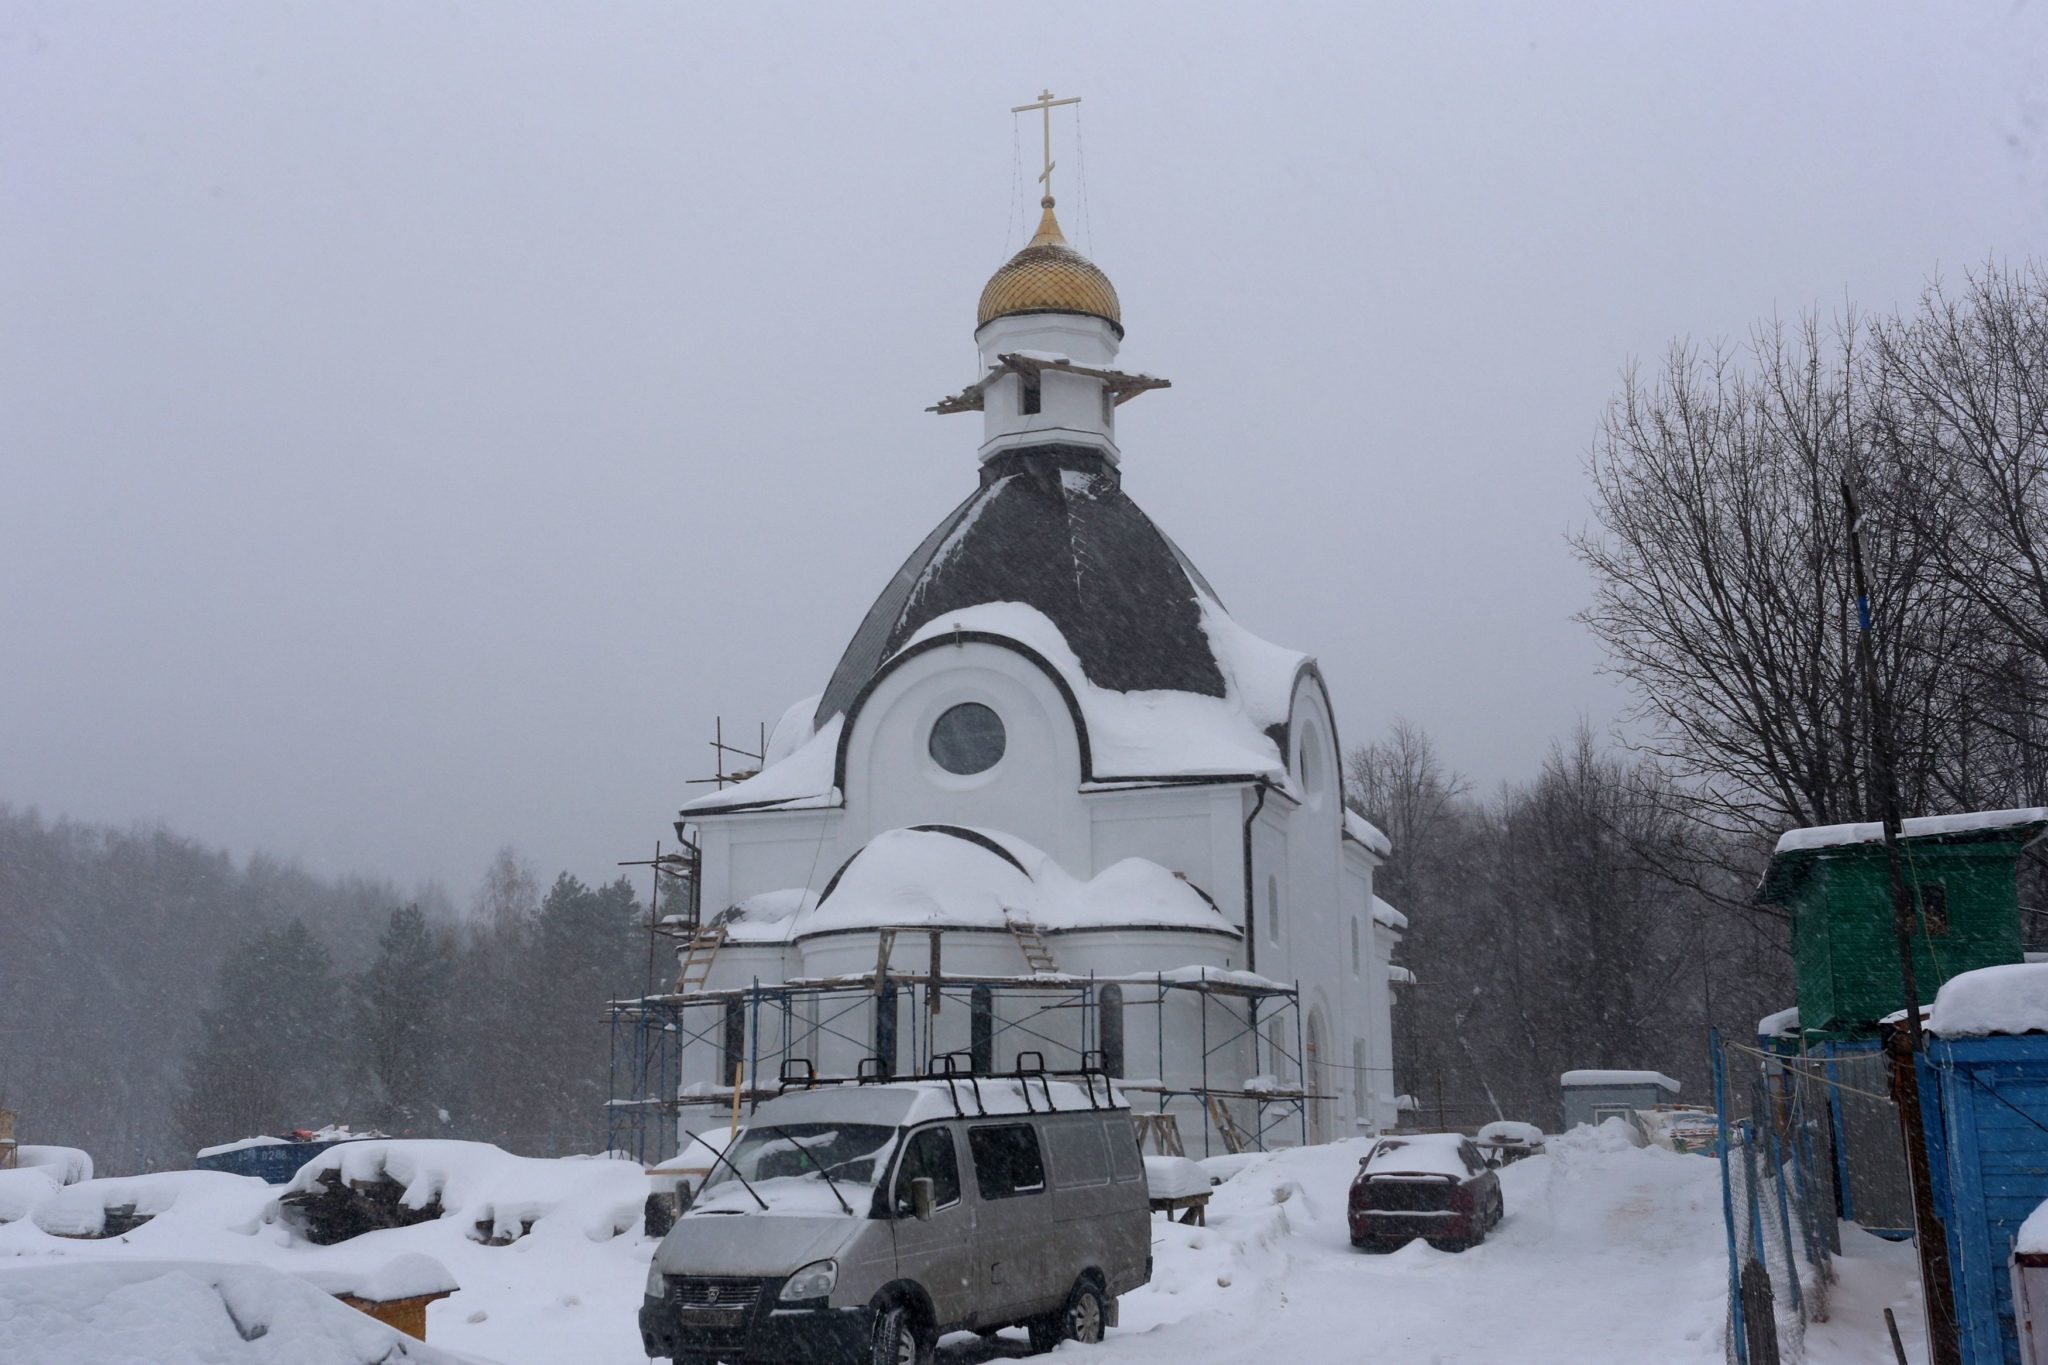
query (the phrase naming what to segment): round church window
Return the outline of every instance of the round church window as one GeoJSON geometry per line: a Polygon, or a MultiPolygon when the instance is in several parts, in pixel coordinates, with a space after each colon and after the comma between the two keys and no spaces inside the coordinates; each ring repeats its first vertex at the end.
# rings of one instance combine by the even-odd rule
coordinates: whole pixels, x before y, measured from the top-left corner
{"type": "Polygon", "coordinates": [[[977,774],[992,768],[1003,756],[1007,747],[1004,726],[995,711],[984,704],[969,702],[953,706],[939,717],[930,734],[929,750],[934,761],[947,771],[959,775],[977,774]]]}

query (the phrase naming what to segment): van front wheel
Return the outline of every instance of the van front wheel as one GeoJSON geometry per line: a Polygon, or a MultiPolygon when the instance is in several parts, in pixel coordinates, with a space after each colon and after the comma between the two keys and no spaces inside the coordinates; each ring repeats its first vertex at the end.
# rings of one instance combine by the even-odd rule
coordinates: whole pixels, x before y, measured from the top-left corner
{"type": "Polygon", "coordinates": [[[899,1303],[886,1308],[877,1316],[870,1360],[872,1365],[928,1365],[932,1357],[932,1346],[916,1317],[907,1306],[899,1303]]]}
{"type": "Polygon", "coordinates": [[[1050,1317],[1033,1321],[1028,1328],[1032,1349],[1040,1352],[1052,1350],[1060,1341],[1071,1340],[1086,1344],[1102,1342],[1108,1314],[1106,1302],[1101,1290],[1090,1280],[1082,1280],[1074,1286],[1063,1308],[1050,1317]]]}

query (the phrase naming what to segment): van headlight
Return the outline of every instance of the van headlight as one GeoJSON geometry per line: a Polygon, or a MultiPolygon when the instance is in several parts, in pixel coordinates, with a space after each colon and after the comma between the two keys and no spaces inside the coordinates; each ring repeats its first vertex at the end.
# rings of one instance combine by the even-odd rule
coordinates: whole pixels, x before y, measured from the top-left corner
{"type": "Polygon", "coordinates": [[[659,1298],[664,1297],[666,1290],[665,1279],[658,1263],[651,1263],[646,1282],[645,1291],[646,1296],[652,1298],[659,1298]]]}
{"type": "Polygon", "coordinates": [[[786,1302],[826,1298],[836,1285],[837,1265],[835,1260],[827,1259],[805,1265],[791,1275],[778,1296],[779,1301],[786,1302]]]}

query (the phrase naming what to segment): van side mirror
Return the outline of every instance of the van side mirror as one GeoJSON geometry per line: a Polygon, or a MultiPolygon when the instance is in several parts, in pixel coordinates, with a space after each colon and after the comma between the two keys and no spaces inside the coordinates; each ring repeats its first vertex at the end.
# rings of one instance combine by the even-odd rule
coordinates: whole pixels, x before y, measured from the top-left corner
{"type": "Polygon", "coordinates": [[[929,1221],[933,1215],[935,1204],[935,1183],[931,1177],[916,1177],[910,1182],[914,1215],[918,1221],[929,1221]]]}

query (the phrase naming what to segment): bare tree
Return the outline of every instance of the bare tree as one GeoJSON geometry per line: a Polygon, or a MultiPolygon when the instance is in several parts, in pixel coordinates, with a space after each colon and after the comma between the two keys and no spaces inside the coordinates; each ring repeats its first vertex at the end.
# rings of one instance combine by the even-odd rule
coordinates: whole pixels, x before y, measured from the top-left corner
{"type": "MultiPolygon", "coordinates": [[[[1899,471],[1876,456],[1860,413],[1861,325],[1852,317],[1828,334],[1811,317],[1790,333],[1777,325],[1760,330],[1745,357],[1674,349],[1655,385],[1630,372],[1608,412],[1589,465],[1599,528],[1571,536],[1571,545],[1596,576],[1596,603],[1582,615],[1637,696],[1634,719],[1648,723],[1643,747],[1686,787],[1692,812],[1723,829],[1757,835],[1853,818],[1863,810],[1867,751],[1852,679],[1855,598],[1844,561],[1839,481],[1846,476],[1890,494],[1899,471]]],[[[1907,801],[1923,805],[1931,784],[1932,761],[1953,718],[1923,643],[1955,628],[1947,597],[1923,573],[1924,550],[1910,523],[1893,518],[1867,528],[1881,674],[1894,699],[1907,801]]]]}

